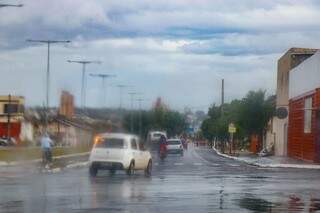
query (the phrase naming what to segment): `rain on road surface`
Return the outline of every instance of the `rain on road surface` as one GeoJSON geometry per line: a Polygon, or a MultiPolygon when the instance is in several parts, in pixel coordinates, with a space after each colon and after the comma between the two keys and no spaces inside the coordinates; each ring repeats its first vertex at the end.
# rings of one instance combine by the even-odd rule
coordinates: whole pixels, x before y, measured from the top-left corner
{"type": "Polygon", "coordinates": [[[136,172],[135,176],[129,177],[121,171],[112,176],[106,171],[100,172],[96,178],[89,178],[87,167],[68,169],[59,173],[51,174],[40,174],[35,172],[35,168],[1,168],[0,187],[0,212],[198,212],[273,212],[294,211],[299,212],[320,210],[320,171],[314,170],[280,169],[268,169],[251,166],[218,156],[211,150],[204,148],[191,148],[182,156],[169,155],[162,163],[154,155],[154,168],[152,177],[145,177],[143,172],[136,172]]]}

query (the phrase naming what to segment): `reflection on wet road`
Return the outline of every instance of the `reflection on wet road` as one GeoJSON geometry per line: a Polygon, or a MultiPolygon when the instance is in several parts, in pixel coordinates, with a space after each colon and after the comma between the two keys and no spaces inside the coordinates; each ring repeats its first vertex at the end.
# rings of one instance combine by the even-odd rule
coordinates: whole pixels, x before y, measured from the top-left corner
{"type": "Polygon", "coordinates": [[[107,172],[100,172],[96,178],[89,178],[87,167],[71,169],[55,174],[37,174],[30,169],[22,168],[16,170],[1,168],[0,187],[0,211],[11,212],[139,212],[284,212],[314,212],[320,209],[320,171],[312,170],[280,169],[263,169],[247,165],[217,156],[213,151],[202,148],[190,148],[183,157],[171,155],[163,161],[154,158],[154,169],[152,177],[145,177],[142,171],[129,178],[124,172],[118,172],[113,177],[107,172]]]}

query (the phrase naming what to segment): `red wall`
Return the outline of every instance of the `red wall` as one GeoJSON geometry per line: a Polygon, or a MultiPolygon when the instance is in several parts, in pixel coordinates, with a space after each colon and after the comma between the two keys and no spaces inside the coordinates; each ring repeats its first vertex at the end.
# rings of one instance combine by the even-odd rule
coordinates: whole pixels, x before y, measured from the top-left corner
{"type": "MultiPolygon", "coordinates": [[[[10,126],[10,136],[15,138],[18,139],[19,139],[20,134],[21,130],[21,123],[11,123],[10,126]]],[[[0,137],[6,137],[7,135],[7,123],[0,123],[0,137]]]]}
{"type": "Polygon", "coordinates": [[[317,90],[314,94],[306,96],[294,101],[289,100],[289,112],[288,135],[288,156],[291,157],[308,161],[315,161],[316,157],[316,111],[312,109],[312,124],[311,133],[304,133],[304,100],[309,97],[313,98],[312,104],[313,108],[320,107],[320,90],[317,90]]]}

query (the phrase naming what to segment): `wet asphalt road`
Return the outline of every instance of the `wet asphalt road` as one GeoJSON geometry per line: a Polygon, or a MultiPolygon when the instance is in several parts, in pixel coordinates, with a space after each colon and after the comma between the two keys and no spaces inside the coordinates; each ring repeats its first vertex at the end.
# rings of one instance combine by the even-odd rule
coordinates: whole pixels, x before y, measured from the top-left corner
{"type": "Polygon", "coordinates": [[[87,167],[70,169],[54,174],[39,174],[34,167],[18,168],[0,168],[0,212],[198,212],[311,212],[320,211],[320,170],[274,169],[258,168],[217,156],[212,150],[191,147],[183,157],[171,155],[162,162],[155,158],[152,177],[145,177],[142,171],[129,178],[123,171],[111,177],[108,172],[100,172],[96,178],[89,178],[87,167]]]}

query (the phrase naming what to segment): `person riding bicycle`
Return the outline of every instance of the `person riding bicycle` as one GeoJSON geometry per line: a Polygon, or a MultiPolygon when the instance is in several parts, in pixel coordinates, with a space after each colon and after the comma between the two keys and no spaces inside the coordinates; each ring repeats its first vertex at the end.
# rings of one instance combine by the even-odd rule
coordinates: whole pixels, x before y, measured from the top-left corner
{"type": "Polygon", "coordinates": [[[49,164],[47,163],[51,163],[52,159],[52,155],[51,146],[52,141],[49,136],[48,133],[44,133],[44,135],[42,136],[40,140],[42,152],[42,156],[44,165],[49,164]]]}

